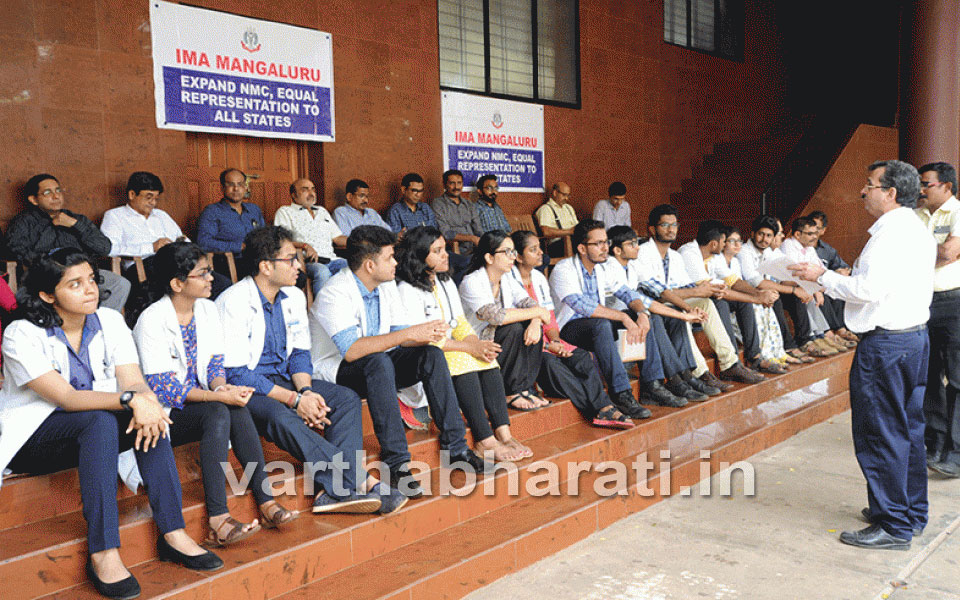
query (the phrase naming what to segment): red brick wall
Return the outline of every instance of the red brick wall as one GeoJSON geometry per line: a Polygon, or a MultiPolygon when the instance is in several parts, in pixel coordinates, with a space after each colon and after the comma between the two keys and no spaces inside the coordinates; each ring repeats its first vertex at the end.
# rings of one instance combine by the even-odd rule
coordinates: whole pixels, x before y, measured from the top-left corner
{"type": "MultiPolygon", "coordinates": [[[[745,62],[734,62],[678,48],[662,43],[662,2],[651,0],[581,1],[581,61],[582,109],[545,108],[547,182],[566,180],[573,188],[573,201],[580,215],[587,215],[614,178],[626,182],[638,221],[656,203],[663,202],[714,143],[759,133],[782,116],[784,103],[777,30],[755,0],[747,1],[745,62]]],[[[20,187],[30,175],[41,170],[56,173],[70,190],[68,204],[95,219],[117,203],[128,173],[141,169],[158,173],[167,185],[167,208],[190,191],[181,176],[189,150],[184,133],[155,128],[148,4],[142,0],[6,0],[0,24],[0,129],[5,135],[0,151],[0,224],[21,210],[20,187]]],[[[411,169],[423,173],[430,197],[439,194],[442,167],[436,9],[435,1],[352,0],[320,3],[315,0],[195,0],[190,3],[324,30],[333,33],[337,142],[323,145],[323,164],[312,167],[324,174],[324,201],[329,208],[341,200],[345,181],[358,175],[371,183],[375,208],[386,208],[396,196],[400,176],[411,169]]],[[[541,202],[538,194],[504,194],[509,213],[531,211],[541,202]]]]}
{"type": "Polygon", "coordinates": [[[860,192],[866,181],[866,167],[875,160],[898,158],[898,129],[868,125],[861,125],[831,169],[826,177],[802,212],[806,214],[814,210],[820,210],[828,214],[828,228],[824,239],[836,248],[848,263],[852,265],[868,238],[867,230],[875,220],[863,208],[860,192]]]}

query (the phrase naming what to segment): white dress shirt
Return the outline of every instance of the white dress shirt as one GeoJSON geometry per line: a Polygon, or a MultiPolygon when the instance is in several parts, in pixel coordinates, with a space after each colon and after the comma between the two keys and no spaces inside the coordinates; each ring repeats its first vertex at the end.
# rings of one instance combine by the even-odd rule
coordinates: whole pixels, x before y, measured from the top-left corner
{"type": "MultiPolygon", "coordinates": [[[[704,259],[698,243],[695,240],[682,245],[677,251],[683,259],[684,265],[689,276],[694,282],[698,283],[707,280],[715,279],[710,274],[706,265],[708,259],[704,259]]],[[[671,271],[673,266],[671,263],[671,271]]]]}
{"type": "Polygon", "coordinates": [[[154,254],[153,244],[159,239],[166,238],[174,241],[183,236],[181,228],[165,211],[156,208],[152,210],[148,218],[127,205],[105,211],[100,230],[110,239],[112,244],[110,256],[129,256],[146,257],[154,254]]]}
{"type": "Polygon", "coordinates": [[[823,265],[823,261],[820,259],[815,247],[804,247],[800,242],[793,238],[786,238],[781,246],[781,251],[789,258],[797,263],[804,263],[816,265],[823,265]]]}
{"type": "Polygon", "coordinates": [[[313,212],[295,203],[282,207],[277,210],[274,219],[274,226],[282,226],[292,231],[295,241],[310,244],[321,258],[336,259],[332,239],[343,235],[340,229],[326,209],[318,205],[313,206],[313,212]]]}
{"type": "Polygon", "coordinates": [[[830,296],[846,301],[845,320],[849,330],[859,334],[880,327],[893,330],[910,328],[927,322],[933,291],[934,268],[936,259],[936,242],[910,208],[899,207],[879,217],[868,231],[871,237],[853,266],[851,275],[847,277],[828,270],[820,277],[819,282],[830,296]]]}
{"type": "Polygon", "coordinates": [[[668,247],[667,256],[670,271],[665,272],[664,265],[664,258],[660,255],[655,239],[651,239],[639,246],[638,254],[640,281],[645,281],[652,278],[667,289],[674,289],[686,287],[694,283],[690,275],[687,271],[684,259],[676,250],[668,247]]]}
{"type": "Polygon", "coordinates": [[[756,287],[766,278],[758,271],[761,264],[769,255],[769,248],[762,251],[754,245],[752,238],[744,243],[741,250],[737,256],[741,268],[743,280],[756,287]]]}

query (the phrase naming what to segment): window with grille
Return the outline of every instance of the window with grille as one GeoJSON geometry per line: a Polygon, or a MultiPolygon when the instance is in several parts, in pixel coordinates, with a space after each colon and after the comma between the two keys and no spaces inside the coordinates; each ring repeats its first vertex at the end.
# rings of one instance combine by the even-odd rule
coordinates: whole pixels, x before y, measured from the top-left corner
{"type": "Polygon", "coordinates": [[[743,37],[744,23],[743,0],[664,0],[664,41],[666,42],[736,60],[743,60],[743,37]]]}
{"type": "Polygon", "coordinates": [[[492,96],[579,107],[580,97],[578,0],[438,0],[440,83],[442,89],[476,92],[492,96]]]}

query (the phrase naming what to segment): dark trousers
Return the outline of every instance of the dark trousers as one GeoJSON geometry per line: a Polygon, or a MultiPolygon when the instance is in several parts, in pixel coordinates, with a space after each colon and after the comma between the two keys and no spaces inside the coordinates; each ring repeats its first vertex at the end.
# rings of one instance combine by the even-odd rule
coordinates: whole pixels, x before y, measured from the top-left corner
{"type": "MultiPolygon", "coordinates": [[[[793,340],[800,346],[813,339],[811,327],[805,304],[801,302],[794,294],[785,295],[780,296],[784,308],[790,316],[793,321],[794,327],[794,333],[793,340]]],[[[786,324],[784,320],[781,323],[781,333],[786,329],[786,324]]],[[[786,337],[785,339],[785,350],[786,348],[786,337]]]]}
{"type": "MultiPolygon", "coordinates": [[[[784,350],[790,350],[798,348],[798,344],[791,331],[784,311],[783,295],[773,304],[773,309],[777,319],[783,341],[784,350]]],[[[802,311],[802,325],[797,325],[798,329],[805,329],[809,332],[809,318],[806,311],[802,311]]]]}
{"type": "Polygon", "coordinates": [[[452,378],[459,406],[472,432],[475,441],[480,441],[493,436],[495,428],[510,424],[506,401],[503,379],[499,368],[465,373],[452,378]]]}
{"type": "Polygon", "coordinates": [[[926,330],[905,333],[877,333],[866,335],[857,346],[850,374],[850,397],[853,439],[856,456],[867,482],[869,507],[873,519],[892,535],[906,539],[912,539],[912,529],[926,526],[928,514],[926,460],[924,442],[923,401],[928,364],[929,342],[926,330]]]}
{"type": "Polygon", "coordinates": [[[466,451],[465,428],[458,406],[456,394],[442,350],[434,346],[398,347],[388,352],[374,353],[351,362],[343,361],[338,370],[337,383],[350,388],[366,398],[377,437],[381,447],[380,458],[392,470],[402,468],[410,459],[405,432],[399,410],[397,390],[422,381],[434,422],[440,430],[440,447],[455,455],[466,451]]]}
{"type": "MultiPolygon", "coordinates": [[[[342,497],[336,490],[351,492],[367,479],[357,458],[362,449],[362,431],[360,407],[360,398],[350,389],[320,380],[312,380],[311,389],[322,396],[331,410],[326,417],[332,422],[325,427],[322,435],[305,424],[295,410],[269,397],[255,394],[250,399],[247,406],[260,435],[300,461],[313,464],[314,482],[334,498],[342,497]],[[334,461],[345,463],[347,468],[337,471],[329,466],[334,461]]],[[[293,390],[292,381],[282,376],[269,376],[274,385],[293,390]]]]}
{"type": "Polygon", "coordinates": [[[228,455],[229,449],[228,444],[232,443],[233,450],[244,469],[251,464],[256,465],[250,477],[249,486],[258,506],[272,500],[272,495],[264,491],[264,457],[261,442],[251,415],[246,407],[228,405],[218,402],[189,402],[181,409],[172,409],[170,416],[173,421],[171,429],[171,443],[174,447],[199,440],[199,455],[207,513],[210,518],[229,513],[225,489],[226,479],[223,463],[229,468],[228,455]]]}
{"type": "Polygon", "coordinates": [[[924,407],[926,422],[926,445],[930,452],[943,452],[943,460],[960,464],[960,410],[958,406],[958,391],[960,387],[960,289],[943,292],[934,292],[929,323],[930,350],[929,369],[924,407]],[[942,381],[946,376],[947,384],[942,381]]]}
{"type": "Polygon", "coordinates": [[[535,385],[542,358],[543,338],[536,344],[528,345],[524,344],[524,332],[529,325],[529,321],[498,326],[495,331],[494,340],[502,349],[498,357],[498,363],[501,367],[506,395],[512,395],[526,391],[535,391],[535,385]]]}
{"type": "Polygon", "coordinates": [[[667,336],[666,344],[673,348],[673,352],[677,358],[677,363],[668,369],[665,364],[665,374],[669,377],[682,371],[696,369],[696,361],[694,357],[692,346],[687,331],[687,323],[679,319],[669,318],[663,318],[664,330],[667,336]]]}
{"type": "Polygon", "coordinates": [[[844,302],[826,295],[824,295],[824,302],[820,307],[825,319],[827,322],[830,330],[834,331],[845,328],[844,315],[844,302]]]}
{"type": "MultiPolygon", "coordinates": [[[[91,411],[69,412],[59,410],[50,414],[14,457],[8,467],[14,472],[37,474],[48,473],[76,466],[78,470],[83,513],[88,529],[88,547],[91,554],[120,547],[118,508],[117,504],[118,454],[132,447],[136,434],[124,434],[131,416],[129,412],[91,411]]],[[[158,530],[162,534],[184,528],[181,486],[169,439],[161,438],[155,447],[145,451],[134,451],[138,466],[158,530]]]]}
{"type": "Polygon", "coordinates": [[[569,398],[578,411],[588,419],[592,419],[600,409],[611,405],[610,399],[605,393],[602,380],[590,353],[582,348],[576,348],[570,357],[560,357],[548,352],[543,353],[541,366],[537,381],[548,396],[569,398]]]}
{"type": "Polygon", "coordinates": [[[455,283],[459,286],[463,278],[470,263],[470,259],[469,255],[464,255],[453,253],[449,253],[449,263],[451,276],[455,283]]]}
{"type": "Polygon", "coordinates": [[[745,360],[750,361],[756,359],[760,353],[760,343],[754,310],[752,304],[744,302],[719,299],[712,299],[716,307],[729,337],[735,343],[736,338],[734,332],[732,315],[736,315],[742,336],[745,360]]]}
{"type": "MultiPolygon", "coordinates": [[[[628,376],[616,346],[616,337],[614,333],[614,323],[610,320],[598,318],[577,318],[568,322],[561,330],[561,338],[594,354],[611,395],[631,389],[628,376]]],[[[663,378],[662,367],[653,337],[647,334],[647,353],[644,367],[648,363],[657,363],[650,366],[650,370],[660,370],[659,379],[663,378]]]]}

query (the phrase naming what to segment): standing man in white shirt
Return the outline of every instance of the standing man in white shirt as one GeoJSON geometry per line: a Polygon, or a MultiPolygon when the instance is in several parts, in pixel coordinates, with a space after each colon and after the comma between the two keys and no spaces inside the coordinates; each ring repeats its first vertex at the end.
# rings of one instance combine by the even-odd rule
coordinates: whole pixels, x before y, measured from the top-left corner
{"type": "Polygon", "coordinates": [[[274,225],[285,227],[294,234],[294,247],[303,251],[306,261],[304,267],[311,280],[312,291],[315,297],[325,282],[334,274],[346,265],[346,260],[337,258],[334,252],[334,245],[341,248],[345,246],[346,238],[325,208],[317,205],[317,195],[315,186],[311,180],[302,177],[290,185],[291,205],[280,207],[274,217],[274,225]]]}
{"type": "Polygon", "coordinates": [[[929,318],[937,253],[936,244],[913,211],[920,192],[920,177],[915,167],[897,160],[877,161],[868,167],[868,180],[861,192],[866,211],[877,220],[868,230],[870,237],[848,277],[817,264],[796,264],[789,267],[797,277],[822,284],[828,295],[846,301],[845,316],[849,328],[860,337],[850,372],[850,397],[853,437],[856,456],[867,481],[869,506],[862,513],[873,524],[859,531],[844,531],[839,538],[844,543],[865,548],[908,549],[912,538],[921,533],[928,520],[927,482],[924,437],[923,401],[926,387],[929,346],[926,324],[929,318]]]}
{"type": "Polygon", "coordinates": [[[944,161],[923,165],[919,170],[921,179],[921,191],[916,212],[938,244],[938,251],[934,281],[933,300],[930,307],[929,335],[931,348],[926,396],[924,405],[928,467],[948,477],[960,477],[960,407],[956,406],[960,385],[960,263],[956,262],[960,254],[960,201],[956,198],[957,176],[955,168],[944,161]]]}
{"type": "Polygon", "coordinates": [[[615,226],[621,226],[632,227],[631,220],[631,210],[630,205],[626,200],[626,196],[627,190],[625,184],[619,181],[614,181],[608,188],[608,199],[602,199],[598,201],[593,210],[593,218],[604,223],[605,226],[608,230],[615,226]]]}

